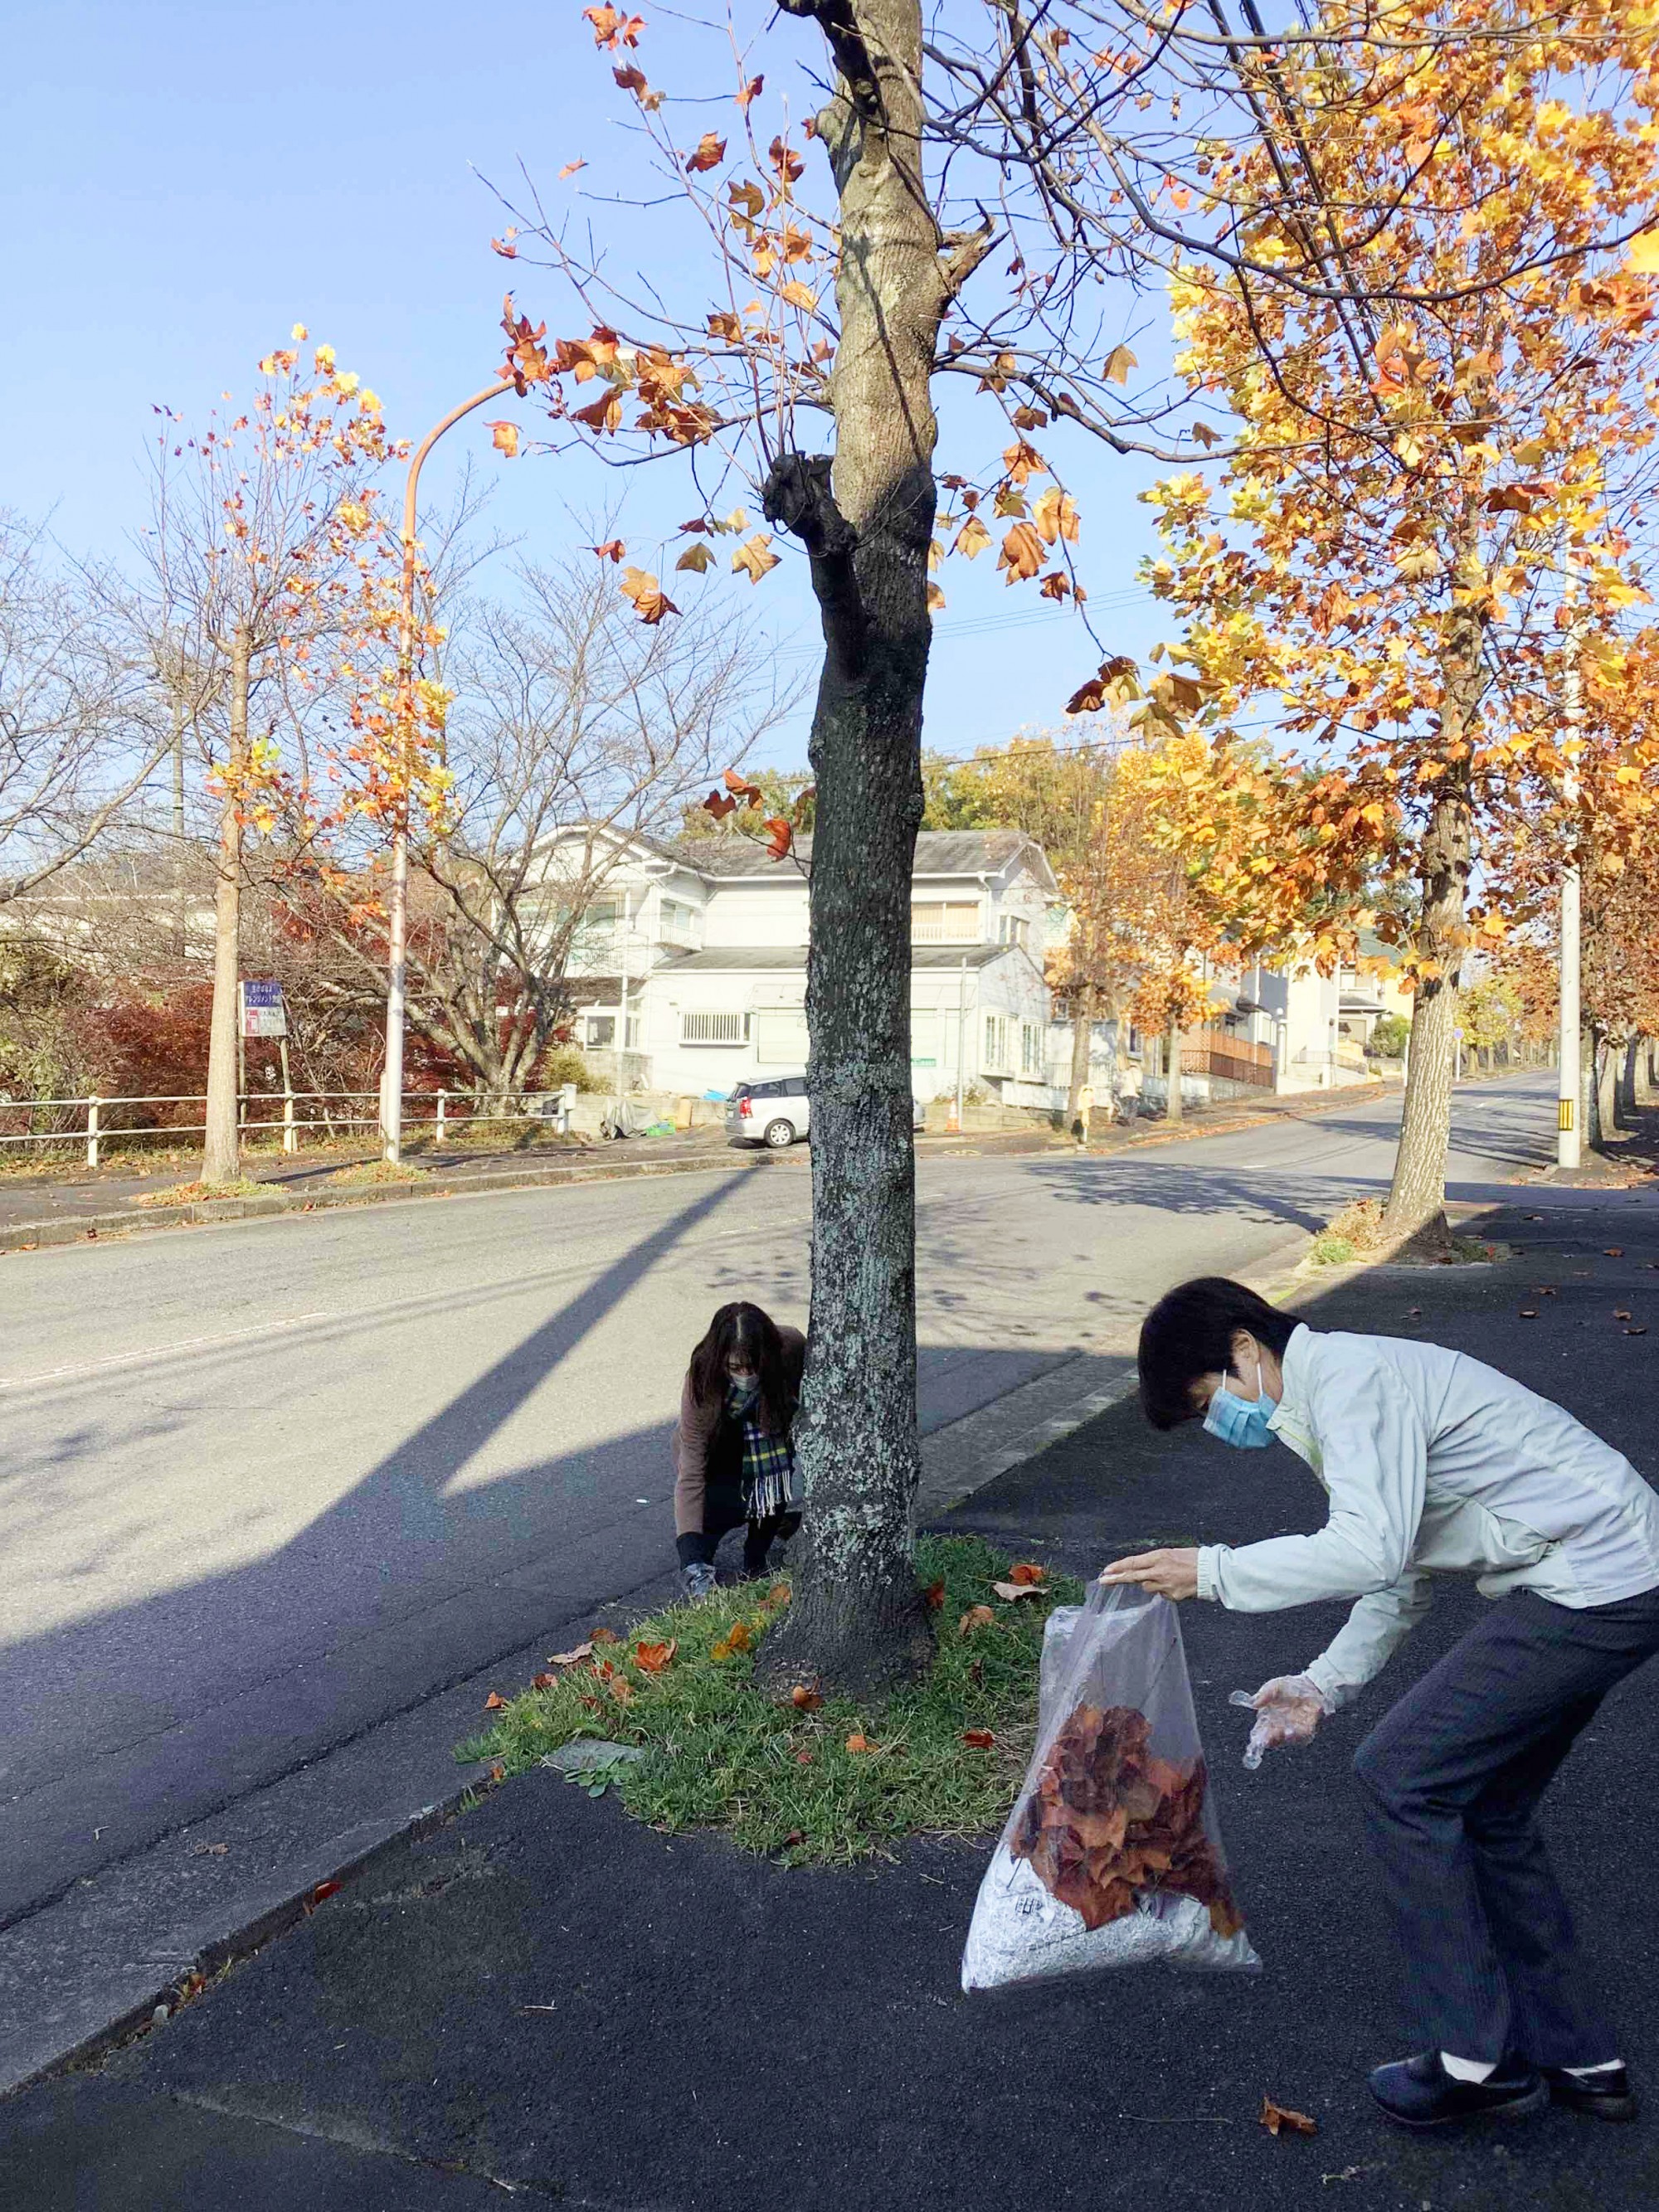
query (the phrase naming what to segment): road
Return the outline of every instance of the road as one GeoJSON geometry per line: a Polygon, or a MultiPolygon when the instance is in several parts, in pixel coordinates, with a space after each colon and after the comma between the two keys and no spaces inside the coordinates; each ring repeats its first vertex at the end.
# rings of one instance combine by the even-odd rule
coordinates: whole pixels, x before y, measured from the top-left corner
{"type": "MultiPolygon", "coordinates": [[[[283,1773],[672,1564],[667,1438],[688,1352],[715,1304],[740,1293],[805,1321],[809,1183],[799,1155],[752,1174],[727,1170],[244,1224],[7,1257],[0,1267],[0,1534],[6,1565],[0,1632],[0,1926],[166,1832],[283,1773]]],[[[930,1158],[919,1169],[919,1307],[923,1428],[936,1431],[1084,1351],[1122,1351],[1149,1299],[1190,1273],[1241,1271],[1389,1177],[1398,1102],[1384,1100],[1301,1121],[1083,1161],[1065,1154],[930,1158]]],[[[1465,1088],[1458,1096],[1452,1191],[1477,1199],[1550,1157],[1553,1096],[1543,1078],[1465,1088]]]]}

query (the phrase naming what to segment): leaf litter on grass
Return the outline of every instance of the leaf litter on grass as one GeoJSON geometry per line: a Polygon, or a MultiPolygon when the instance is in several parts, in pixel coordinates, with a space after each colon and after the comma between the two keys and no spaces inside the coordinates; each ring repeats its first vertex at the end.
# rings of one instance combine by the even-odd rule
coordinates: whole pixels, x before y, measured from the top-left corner
{"type": "Polygon", "coordinates": [[[1035,1744],[1039,1661],[1045,1621],[1054,1603],[1079,1603],[1082,1586],[1060,1576],[1015,1583],[1008,1558],[977,1539],[927,1537],[916,1546],[919,1588],[944,1584],[937,1616],[963,1629],[942,1635],[929,1675],[883,1699],[861,1705],[808,1681],[774,1692],[755,1682],[756,1650],[789,1600],[787,1583],[745,1584],[668,1608],[507,1703],[487,1733],[458,1747],[459,1759],[497,1760],[510,1778],[539,1765],[561,1746],[580,1738],[621,1741],[646,1753],[611,1784],[629,1813],[666,1832],[719,1827],[743,1848],[794,1863],[846,1863],[888,1850],[908,1835],[980,1837],[1000,1825],[1035,1744]],[[1032,1601],[992,1607],[987,1601],[997,1580],[1009,1581],[1032,1601]]]}

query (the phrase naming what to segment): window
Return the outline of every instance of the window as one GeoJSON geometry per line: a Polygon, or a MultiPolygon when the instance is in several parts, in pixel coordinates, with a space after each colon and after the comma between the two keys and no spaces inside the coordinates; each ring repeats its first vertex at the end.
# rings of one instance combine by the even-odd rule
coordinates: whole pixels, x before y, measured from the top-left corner
{"type": "Polygon", "coordinates": [[[1029,942],[1030,923],[1026,917],[1003,913],[998,919],[998,942],[1004,945],[1026,947],[1029,942]]]}
{"type": "Polygon", "coordinates": [[[686,945],[695,944],[696,940],[696,911],[685,902],[664,896],[660,905],[660,934],[664,940],[686,945]]]}
{"type": "Polygon", "coordinates": [[[1024,1076],[1033,1079],[1039,1078],[1042,1072],[1042,1031],[1040,1025],[1024,1022],[1021,1025],[1021,1072],[1024,1076]]]}
{"type": "Polygon", "coordinates": [[[911,908],[911,935],[913,943],[974,943],[980,940],[980,908],[976,901],[913,902],[911,908]]]}
{"type": "Polygon", "coordinates": [[[612,1048],[615,1041],[616,1020],[613,1015],[591,1015],[586,1018],[585,1043],[588,1049],[608,1049],[612,1048]]]}
{"type": "Polygon", "coordinates": [[[1008,1018],[1001,1015],[988,1014],[984,1018],[984,1039],[983,1066],[989,1072],[1005,1071],[1008,1065],[1008,1018]]]}
{"type": "Polygon", "coordinates": [[[597,930],[614,928],[621,917],[622,908],[620,902],[613,897],[595,900],[588,905],[581,917],[583,926],[597,930]]]}
{"type": "Polygon", "coordinates": [[[682,1012],[680,1018],[680,1042],[684,1045],[742,1046],[748,1042],[749,1017],[744,1012],[682,1012]]]}

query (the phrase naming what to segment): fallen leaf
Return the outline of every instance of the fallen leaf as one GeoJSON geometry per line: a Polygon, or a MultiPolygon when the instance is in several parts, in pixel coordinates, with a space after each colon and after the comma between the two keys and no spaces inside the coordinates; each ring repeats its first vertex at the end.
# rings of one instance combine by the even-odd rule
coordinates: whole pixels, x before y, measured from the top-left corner
{"type": "Polygon", "coordinates": [[[799,1711],[816,1710],[823,1704],[823,1696],[815,1689],[804,1684],[795,1686],[791,1693],[791,1702],[799,1711]]]}
{"type": "Polygon", "coordinates": [[[544,1691],[556,1686],[560,1679],[557,1674],[549,1671],[541,1671],[532,1677],[532,1688],[538,1691],[544,1691]]]}
{"type": "Polygon", "coordinates": [[[572,1665],[592,1656],[593,1644],[590,1641],[582,1644],[570,1650],[549,1656],[548,1665],[563,1667],[572,1665]]]}
{"type": "Polygon", "coordinates": [[[331,1878],[324,1881],[316,1885],[311,1895],[311,1903],[314,1905],[339,1893],[343,1886],[339,1880],[331,1878]]]}
{"type": "Polygon", "coordinates": [[[992,1624],[996,1617],[992,1607],[981,1603],[970,1607],[961,1615],[958,1624],[958,1635],[965,1638],[976,1632],[980,1628],[992,1624]]]}
{"type": "Polygon", "coordinates": [[[601,1645],[617,1644],[620,1640],[615,1632],[607,1627],[601,1627],[593,1632],[589,1649],[601,1645]]]}
{"type": "Polygon", "coordinates": [[[731,1656],[731,1646],[726,1639],[721,1638],[710,1646],[709,1657],[717,1662],[722,1662],[731,1656]]]}
{"type": "Polygon", "coordinates": [[[1614,1257],[1624,1257],[1624,1247],[1616,1247],[1605,1248],[1605,1256],[1614,1257]]]}
{"type": "Polygon", "coordinates": [[[498,1784],[505,1781],[506,1771],[503,1764],[498,1761],[492,1764],[490,1771],[492,1781],[498,1784]]]}
{"type": "Polygon", "coordinates": [[[1632,1313],[1628,1310],[1616,1309],[1613,1312],[1613,1318],[1622,1322],[1629,1322],[1632,1317],[1632,1313]]]}
{"type": "Polygon", "coordinates": [[[811,1751],[803,1749],[795,1754],[795,1763],[799,1765],[805,1767],[815,1763],[815,1756],[811,1751]]]}
{"type": "Polygon", "coordinates": [[[763,1602],[769,1606],[782,1606],[790,1603],[792,1594],[790,1585],[781,1581],[772,1586],[763,1602]]]}
{"type": "Polygon", "coordinates": [[[992,1585],[998,1595],[1009,1601],[1045,1595],[1042,1585],[998,1581],[992,1585]]]}
{"type": "Polygon", "coordinates": [[[610,1679],[607,1686],[612,1698],[624,1706],[632,1702],[635,1693],[632,1684],[623,1676],[617,1674],[610,1679]]]}
{"type": "Polygon", "coordinates": [[[805,1839],[805,1832],[798,1828],[789,1831],[785,1838],[785,1848],[795,1846],[804,1843],[805,1839]]]}
{"type": "Polygon", "coordinates": [[[988,1729],[975,1729],[962,1732],[961,1741],[966,1746],[975,1748],[987,1749],[993,1747],[995,1741],[994,1733],[988,1729]]]}
{"type": "Polygon", "coordinates": [[[1317,2124],[1311,2117],[1293,2109],[1280,2107],[1264,2094],[1259,2123],[1276,2137],[1284,2130],[1310,2136],[1317,2132],[1317,2124]]]}
{"type": "Polygon", "coordinates": [[[937,1611],[942,1608],[945,1599],[945,1586],[942,1578],[935,1581],[927,1586],[924,1593],[925,1601],[929,1610],[937,1611]]]}
{"type": "Polygon", "coordinates": [[[492,1690],[489,1694],[484,1703],[484,1710],[492,1711],[504,1708],[508,1701],[500,1693],[492,1690]]]}
{"type": "Polygon", "coordinates": [[[1635,1337],[1645,1335],[1648,1332],[1647,1325],[1638,1324],[1628,1327],[1622,1332],[1628,1336],[1635,1337]]]}
{"type": "Polygon", "coordinates": [[[222,1843],[203,1843],[191,1847],[191,1855],[203,1855],[222,1856],[227,1854],[228,1848],[228,1844],[222,1843]]]}
{"type": "Polygon", "coordinates": [[[872,1747],[866,1736],[862,1732],[856,1732],[846,1737],[844,1748],[851,1754],[861,1754],[868,1753],[872,1747]]]}
{"type": "Polygon", "coordinates": [[[1013,1583],[1021,1585],[1034,1585],[1041,1583],[1044,1579],[1046,1570],[1039,1564],[1028,1562],[1018,1564],[1012,1568],[1009,1579],[1013,1583]]]}
{"type": "Polygon", "coordinates": [[[730,1649],[736,1651],[746,1651],[750,1649],[752,1640],[751,1632],[746,1622],[740,1620],[734,1623],[727,1633],[726,1640],[730,1649]]]}
{"type": "Polygon", "coordinates": [[[642,1671],[650,1674],[662,1673],[672,1662],[678,1650],[677,1639],[661,1643],[639,1642],[635,1648],[635,1662],[642,1671]]]}
{"type": "Polygon", "coordinates": [[[1538,1318],[1538,1308],[1528,1309],[1523,1308],[1519,1310],[1519,1318],[1538,1318]]]}

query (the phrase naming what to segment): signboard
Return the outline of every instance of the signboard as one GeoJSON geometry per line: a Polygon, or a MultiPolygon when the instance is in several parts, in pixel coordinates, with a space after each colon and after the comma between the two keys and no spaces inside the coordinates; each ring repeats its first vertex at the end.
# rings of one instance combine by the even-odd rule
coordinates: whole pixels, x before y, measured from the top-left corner
{"type": "Polygon", "coordinates": [[[244,980],[240,986],[242,1036],[246,1038],[285,1039],[288,1032],[282,986],[276,980],[244,980]]]}

